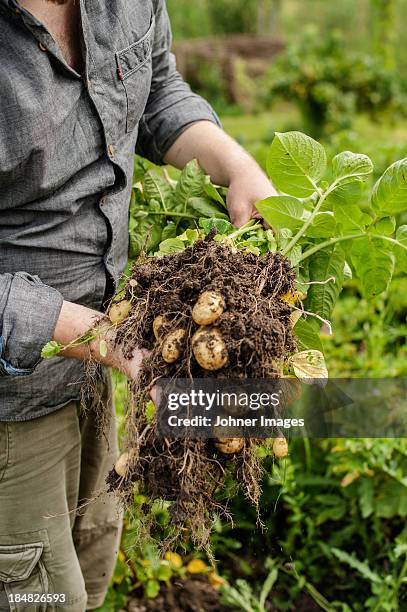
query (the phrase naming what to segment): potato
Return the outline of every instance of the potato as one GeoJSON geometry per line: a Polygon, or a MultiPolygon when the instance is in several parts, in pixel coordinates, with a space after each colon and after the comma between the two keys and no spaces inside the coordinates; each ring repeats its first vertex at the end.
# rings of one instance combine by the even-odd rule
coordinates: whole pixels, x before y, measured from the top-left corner
{"type": "Polygon", "coordinates": [[[166,326],[170,323],[168,321],[163,315],[159,315],[154,319],[153,324],[153,332],[156,339],[157,340],[161,340],[163,337],[166,326]]]}
{"type": "Polygon", "coordinates": [[[244,440],[241,438],[219,438],[215,445],[217,449],[224,454],[231,454],[240,452],[243,448],[244,444],[244,440]]]}
{"type": "Polygon", "coordinates": [[[116,462],[114,469],[118,476],[123,477],[126,475],[127,468],[129,463],[130,455],[128,452],[124,452],[119,458],[116,462]]]}
{"type": "Polygon", "coordinates": [[[288,454],[288,445],[287,441],[284,437],[274,438],[272,449],[274,454],[277,458],[283,458],[287,456],[288,454]]]}
{"type": "Polygon", "coordinates": [[[119,323],[126,319],[130,312],[132,305],[129,300],[123,300],[119,302],[112,304],[109,310],[108,314],[110,319],[112,323],[119,323]]]}
{"type": "Polygon", "coordinates": [[[218,370],[225,366],[228,360],[228,355],[225,343],[219,330],[215,328],[207,328],[205,327],[198,330],[194,335],[192,339],[192,349],[195,357],[200,366],[207,370],[212,371],[218,370]]]}
{"type": "Polygon", "coordinates": [[[184,343],[186,332],[184,329],[177,329],[166,336],[164,340],[161,353],[164,360],[168,363],[173,363],[178,360],[181,356],[183,352],[184,348],[184,343]]]}
{"type": "Polygon", "coordinates": [[[199,297],[192,311],[192,317],[195,323],[206,326],[212,324],[220,317],[224,310],[225,306],[224,298],[220,294],[213,291],[204,291],[199,297]]]}

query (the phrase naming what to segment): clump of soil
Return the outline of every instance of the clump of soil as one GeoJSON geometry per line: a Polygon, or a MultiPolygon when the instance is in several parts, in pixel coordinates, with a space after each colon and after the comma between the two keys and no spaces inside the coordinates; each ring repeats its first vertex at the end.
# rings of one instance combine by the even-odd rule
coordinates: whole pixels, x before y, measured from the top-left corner
{"type": "Polygon", "coordinates": [[[137,346],[151,350],[150,356],[144,360],[139,378],[131,383],[126,421],[127,447],[130,454],[125,477],[119,477],[113,469],[108,479],[109,488],[116,491],[131,504],[134,487],[151,501],[158,500],[170,501],[171,530],[169,540],[191,538],[196,546],[206,546],[214,514],[227,515],[227,504],[215,495],[228,475],[232,475],[243,488],[248,499],[257,506],[259,500],[262,469],[256,450],[256,441],[246,439],[242,451],[233,455],[221,455],[211,440],[171,439],[159,437],[155,418],[149,419],[145,409],[150,389],[158,378],[198,378],[213,377],[225,379],[275,378],[280,375],[283,362],[295,349],[290,320],[291,307],[281,298],[295,289],[295,273],[282,255],[270,253],[262,256],[235,250],[216,241],[213,234],[181,252],[162,257],[145,257],[136,262],[125,288],[126,298],[132,302],[131,314],[118,326],[117,340],[128,358],[137,346]],[[220,331],[229,358],[225,366],[215,371],[207,371],[197,363],[192,350],[191,339],[199,327],[193,320],[191,314],[199,296],[209,290],[221,293],[225,303],[224,312],[211,327],[220,331]],[[161,353],[163,341],[154,337],[153,322],[158,315],[165,317],[167,325],[161,332],[162,338],[169,332],[179,328],[186,330],[182,356],[173,363],[165,363],[161,353]]]}
{"type": "Polygon", "coordinates": [[[127,608],[128,612],[148,612],[152,611],[157,612],[192,612],[227,612],[231,609],[225,606],[220,603],[220,596],[218,591],[210,585],[206,577],[200,575],[183,580],[177,578],[169,585],[163,585],[157,598],[150,600],[145,599],[141,600],[133,599],[129,604],[127,608]]]}

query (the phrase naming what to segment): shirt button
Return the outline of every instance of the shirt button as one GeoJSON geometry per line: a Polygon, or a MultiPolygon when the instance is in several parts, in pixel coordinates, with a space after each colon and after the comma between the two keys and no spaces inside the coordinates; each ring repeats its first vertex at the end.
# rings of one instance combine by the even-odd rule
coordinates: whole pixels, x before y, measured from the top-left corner
{"type": "Polygon", "coordinates": [[[38,45],[40,50],[44,52],[48,51],[48,48],[41,42],[40,41],[38,45]]]}
{"type": "Polygon", "coordinates": [[[115,149],[113,144],[109,144],[108,147],[108,153],[109,157],[113,157],[115,153],[115,149]]]}

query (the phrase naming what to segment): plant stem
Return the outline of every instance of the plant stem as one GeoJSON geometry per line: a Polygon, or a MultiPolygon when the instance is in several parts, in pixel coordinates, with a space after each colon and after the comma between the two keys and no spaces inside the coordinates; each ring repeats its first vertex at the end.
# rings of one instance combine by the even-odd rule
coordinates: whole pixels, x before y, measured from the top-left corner
{"type": "Polygon", "coordinates": [[[254,229],[258,227],[261,227],[261,224],[256,222],[257,221],[253,219],[241,227],[231,234],[230,234],[226,237],[229,239],[234,239],[241,235],[245,233],[249,228],[254,229]]]}
{"type": "Polygon", "coordinates": [[[283,249],[282,254],[285,255],[291,251],[291,250],[299,240],[305,233],[308,228],[312,223],[316,215],[319,211],[322,205],[326,198],[330,194],[331,189],[323,194],[321,194],[319,200],[310,216],[309,217],[297,233],[291,240],[285,249],[283,249]]]}
{"type": "Polygon", "coordinates": [[[200,217],[188,213],[178,212],[172,212],[168,211],[164,212],[162,211],[158,211],[160,212],[148,212],[149,215],[163,216],[172,217],[178,217],[194,219],[198,220],[200,217]]]}
{"type": "Polygon", "coordinates": [[[300,258],[299,257],[298,263],[303,261],[320,250],[339,242],[350,240],[362,237],[370,236],[390,242],[395,245],[407,251],[407,246],[397,240],[387,236],[373,234],[369,234],[364,232],[359,232],[361,233],[344,236],[335,237],[323,242],[318,244],[304,252],[300,258]]]}

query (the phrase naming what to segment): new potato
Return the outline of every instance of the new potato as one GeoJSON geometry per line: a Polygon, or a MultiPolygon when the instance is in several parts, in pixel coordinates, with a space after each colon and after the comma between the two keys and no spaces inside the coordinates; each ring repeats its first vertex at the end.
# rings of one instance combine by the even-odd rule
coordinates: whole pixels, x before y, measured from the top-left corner
{"type": "Polygon", "coordinates": [[[220,317],[223,312],[225,307],[225,303],[224,299],[220,294],[213,291],[204,291],[199,297],[192,311],[192,317],[195,323],[205,326],[213,323],[220,317]]]}
{"type": "Polygon", "coordinates": [[[110,308],[108,314],[110,319],[112,323],[119,323],[126,319],[130,312],[132,305],[129,300],[124,300],[113,304],[110,308]]]}
{"type": "Polygon", "coordinates": [[[195,357],[200,366],[205,369],[211,371],[215,371],[220,369],[226,365],[228,360],[228,355],[225,343],[219,330],[215,328],[209,328],[203,327],[196,332],[192,339],[192,349],[195,357]]]}
{"type": "Polygon", "coordinates": [[[243,448],[244,444],[244,440],[241,438],[219,438],[215,445],[217,449],[224,454],[231,454],[240,452],[243,448]]]}
{"type": "Polygon", "coordinates": [[[183,352],[184,348],[184,344],[186,333],[185,329],[177,329],[166,336],[164,340],[161,353],[164,360],[168,363],[173,363],[178,360],[181,356],[183,352]]]}

